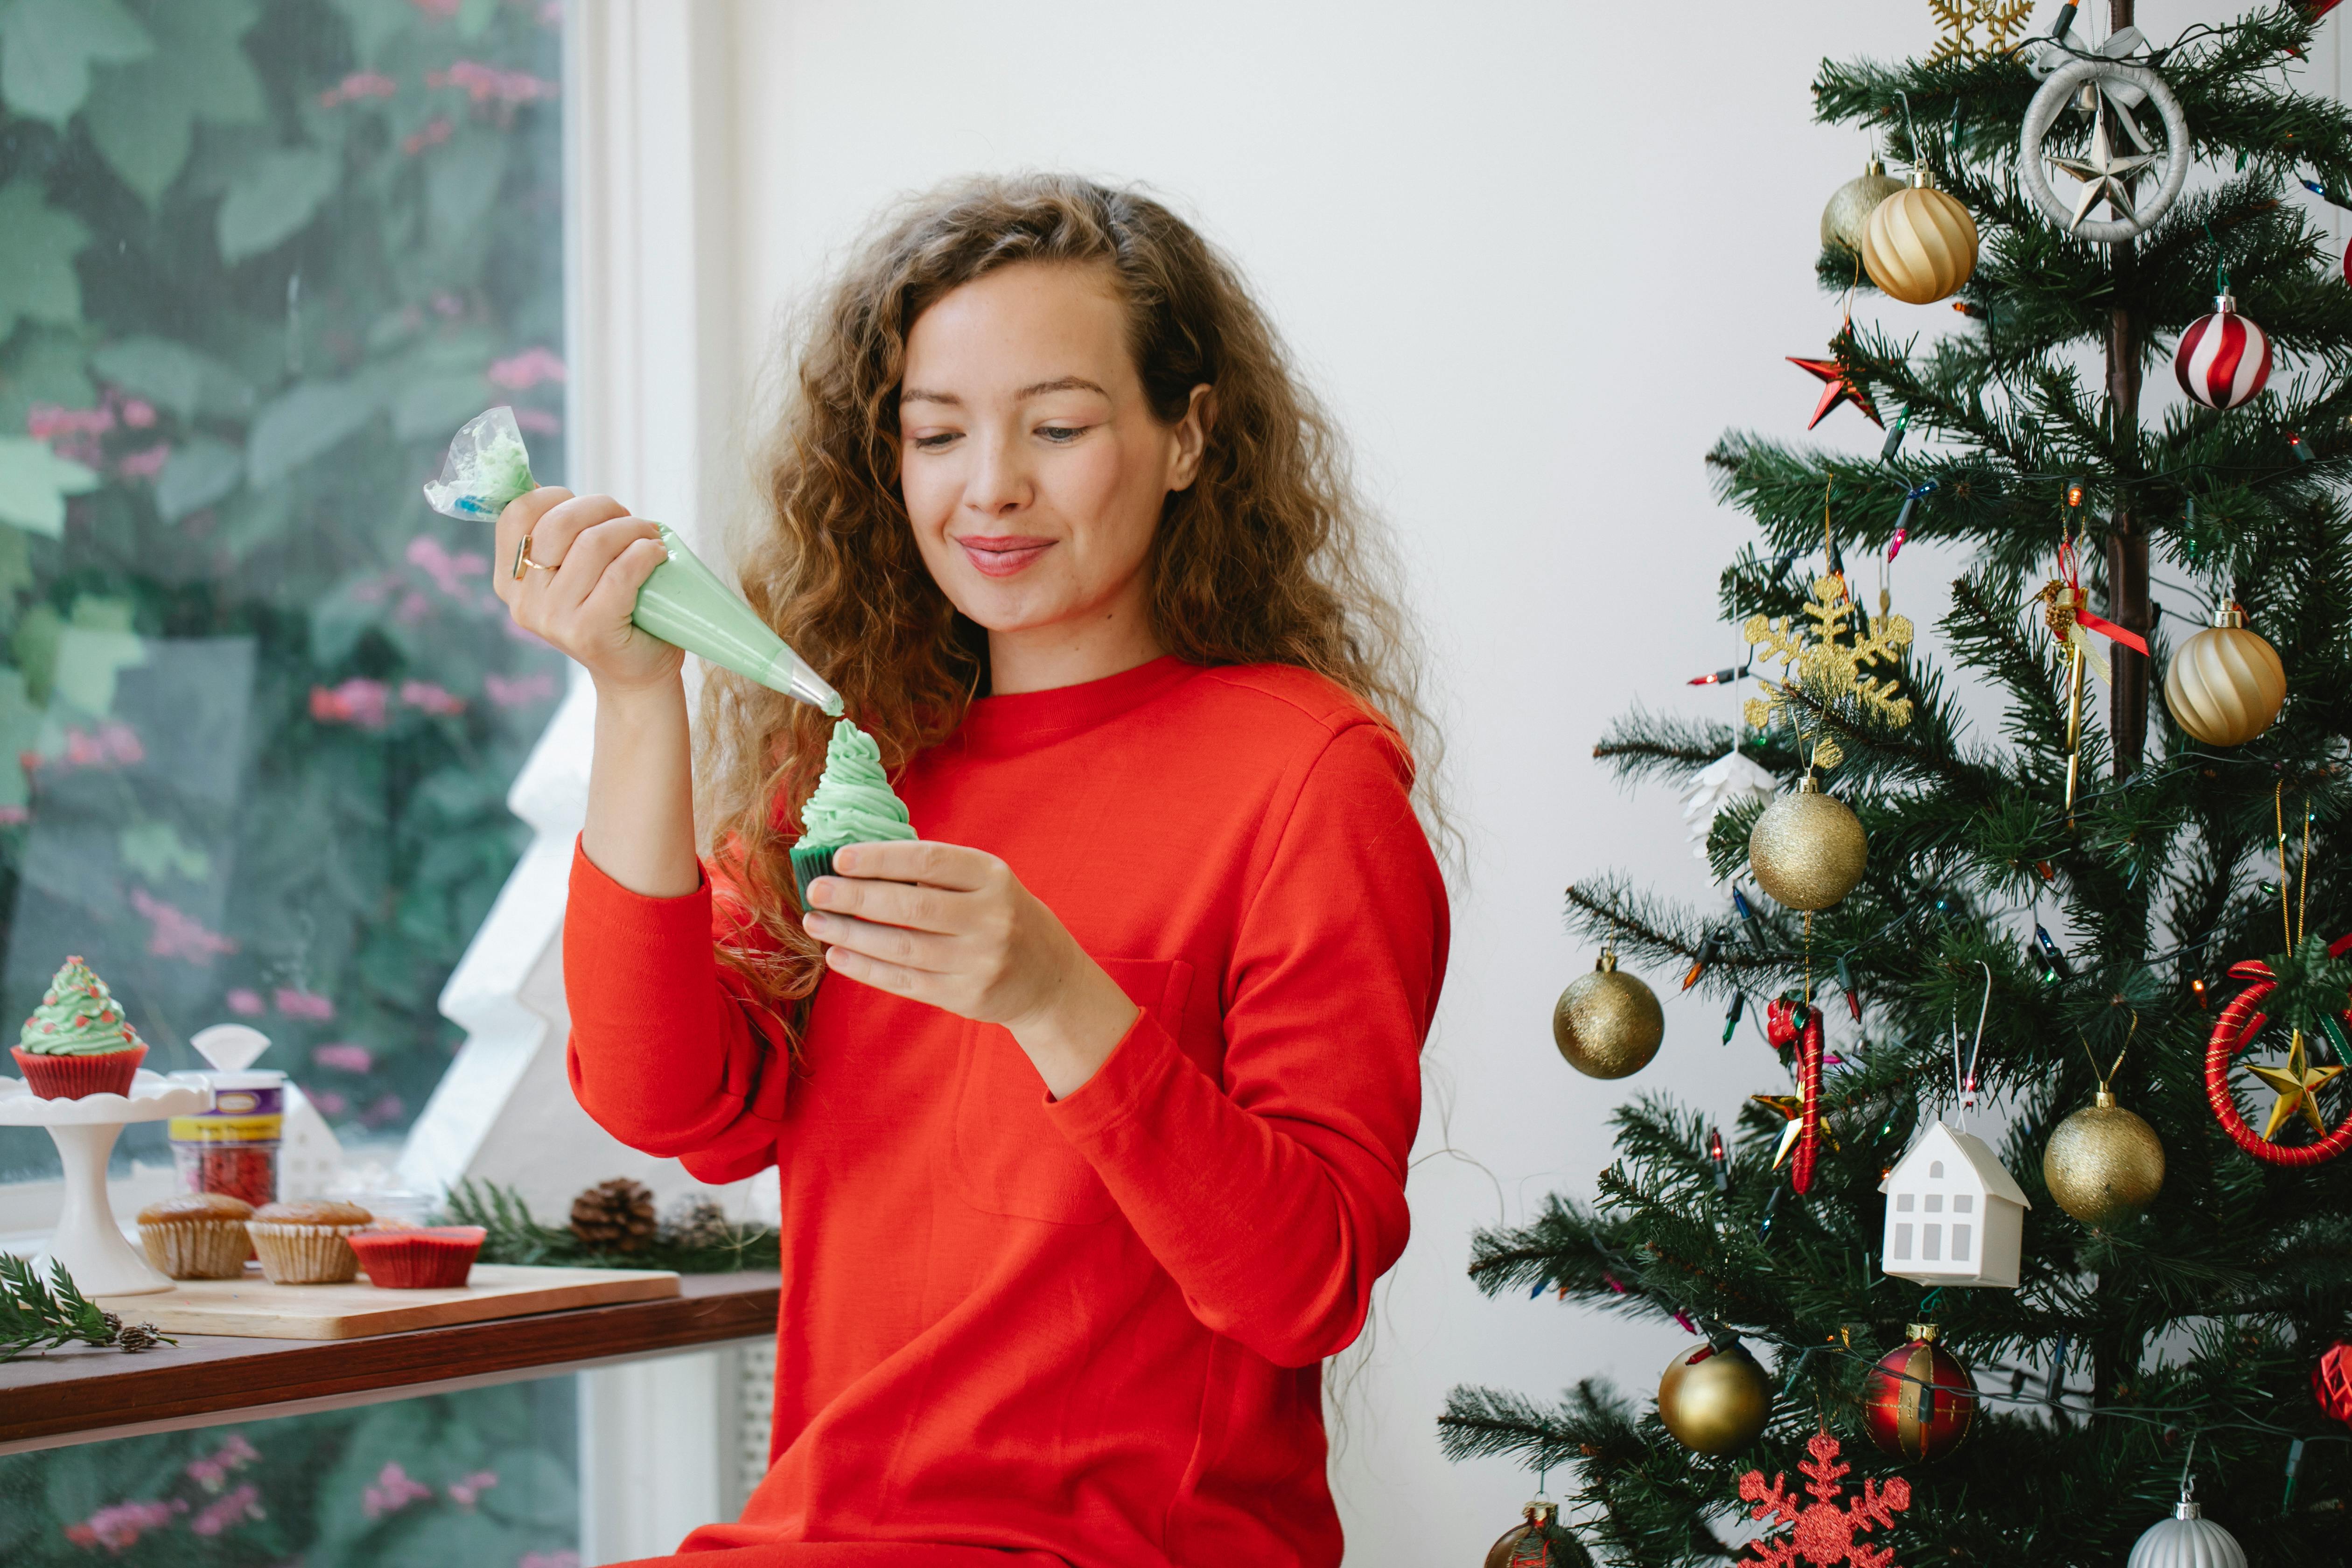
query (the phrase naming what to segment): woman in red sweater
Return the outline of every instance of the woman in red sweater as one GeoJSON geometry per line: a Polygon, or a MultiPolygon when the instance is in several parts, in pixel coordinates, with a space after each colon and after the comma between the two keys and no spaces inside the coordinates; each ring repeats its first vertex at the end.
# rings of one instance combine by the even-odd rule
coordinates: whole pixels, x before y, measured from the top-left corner
{"type": "Polygon", "coordinates": [[[598,687],[593,769],[564,937],[572,1079],[583,1106],[618,1138],[718,1183],[778,1169],[783,1276],[772,1469],[738,1522],[697,1530],[676,1560],[713,1568],[875,1563],[1330,1568],[1342,1543],[1326,1479],[1319,1363],[1351,1343],[1408,1233],[1404,1180],[1419,1110],[1417,1059],[1439,992],[1448,935],[1444,889],[1414,805],[1412,749],[1427,727],[1334,441],[1232,268],[1161,205],[1071,178],[976,183],[911,205],[852,263],[808,329],[772,464],[762,535],[741,552],[744,591],[875,736],[921,839],[844,847],[801,910],[785,860],[824,754],[829,721],[813,710],[713,670],[693,753],[677,652],[630,626],[635,592],[662,555],[652,527],[608,498],[536,490],[501,518],[498,559],[540,567],[497,583],[518,621],[585,664],[598,687]]]}

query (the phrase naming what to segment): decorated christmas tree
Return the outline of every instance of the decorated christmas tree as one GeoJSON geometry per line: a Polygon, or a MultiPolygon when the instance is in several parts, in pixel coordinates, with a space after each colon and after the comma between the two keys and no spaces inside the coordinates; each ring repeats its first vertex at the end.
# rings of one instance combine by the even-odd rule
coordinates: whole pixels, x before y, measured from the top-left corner
{"type": "Polygon", "coordinates": [[[1684,784],[1721,901],[1682,909],[1606,876],[1577,877],[1567,913],[1605,956],[1562,996],[1554,1033],[1570,1064],[1601,1079],[1637,1072],[1658,1047],[1662,1012],[1637,970],[1723,1007],[1722,1071],[1752,1075],[1757,1093],[1731,1129],[1649,1093],[1616,1110],[1616,1157],[1590,1204],[1554,1197],[1529,1224],[1476,1237],[1471,1273],[1488,1293],[1530,1290],[1681,1323],[1696,1336],[1652,1390],[1581,1384],[1559,1399],[1458,1389],[1441,1424],[1451,1454],[1518,1457],[1558,1495],[1494,1548],[1489,1563],[2050,1564],[2343,1563],[2352,1468],[2352,1123],[2347,889],[2352,591],[2352,290],[2314,220],[2352,201],[2352,116],[2302,75],[2326,4],[2284,6],[2154,39],[2131,12],[1936,0],[1934,52],[1906,64],[1824,64],[1814,85],[1820,121],[1870,131],[1905,180],[1875,166],[1831,199],[1819,279],[1833,298],[1875,288],[1892,331],[1845,324],[1802,366],[1818,378],[1820,435],[1867,438],[1846,451],[1731,434],[1708,457],[1722,497],[1755,519],[1761,538],[1722,574],[1723,608],[1753,647],[1740,726],[1635,718],[1595,748],[1621,777],[1684,784]],[[1907,540],[1960,563],[1947,615],[1916,629],[1890,603],[1888,573],[1907,540]]]}

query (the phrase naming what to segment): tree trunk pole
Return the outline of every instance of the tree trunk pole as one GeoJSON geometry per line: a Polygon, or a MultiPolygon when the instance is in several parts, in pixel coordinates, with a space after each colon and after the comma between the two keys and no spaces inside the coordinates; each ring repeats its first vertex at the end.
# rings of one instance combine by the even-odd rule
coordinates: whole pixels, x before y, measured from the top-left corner
{"type": "MultiPolygon", "coordinates": [[[[2145,637],[2153,624],[2147,539],[2129,489],[2119,486],[2113,508],[2107,543],[2106,618],[2145,637]]],[[[2137,478],[2137,412],[2140,390],[2140,333],[2127,304],[2117,304],[2111,312],[2106,342],[2106,375],[2118,479],[2137,478]]],[[[2126,777],[2138,767],[2147,739],[2151,668],[2148,658],[2118,645],[2111,649],[2113,677],[2109,724],[2115,776],[2126,777]]],[[[2133,246],[2127,240],[2111,247],[2112,269],[2118,297],[2127,301],[2136,268],[2133,246]]],[[[2134,0],[2110,0],[2111,29],[2121,29],[2133,24],[2134,0]]]]}

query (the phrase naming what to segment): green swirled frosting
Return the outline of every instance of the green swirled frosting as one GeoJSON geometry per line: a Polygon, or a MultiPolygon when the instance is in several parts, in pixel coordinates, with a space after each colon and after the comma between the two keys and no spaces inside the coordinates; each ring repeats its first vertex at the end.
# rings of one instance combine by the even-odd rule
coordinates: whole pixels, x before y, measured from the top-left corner
{"type": "Polygon", "coordinates": [[[834,847],[854,843],[916,838],[907,808],[893,792],[881,765],[877,743],[852,721],[843,718],[835,724],[828,744],[826,763],[818,785],[803,812],[803,846],[834,847]]]}
{"type": "Polygon", "coordinates": [[[81,1057],[129,1050],[143,1045],[104,983],[79,956],[69,956],[55,975],[40,1005],[22,1027],[19,1048],[29,1054],[81,1057]]]}

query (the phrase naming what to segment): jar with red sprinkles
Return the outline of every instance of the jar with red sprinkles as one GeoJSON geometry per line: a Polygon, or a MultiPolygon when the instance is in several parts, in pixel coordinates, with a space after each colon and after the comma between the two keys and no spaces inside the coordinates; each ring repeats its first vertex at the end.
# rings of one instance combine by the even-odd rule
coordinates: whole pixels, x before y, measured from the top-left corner
{"type": "Polygon", "coordinates": [[[204,1074],[215,1092],[214,1109],[206,1113],[172,1118],[167,1130],[181,1190],[192,1193],[215,1193],[236,1197],[258,1207],[278,1201],[278,1161],[284,1121],[285,1073],[277,1070],[258,1069],[204,1074]]]}

